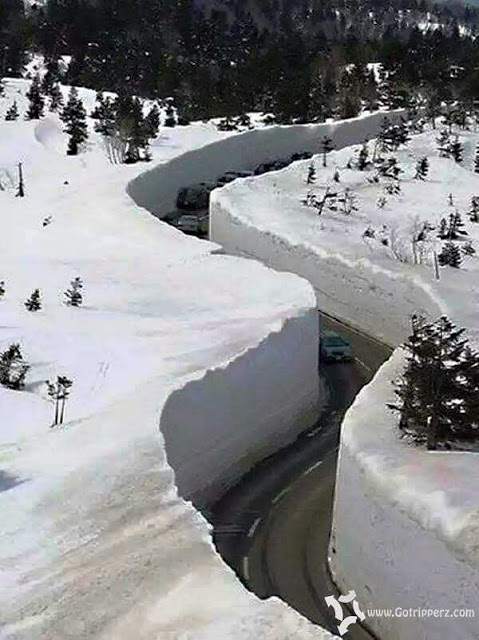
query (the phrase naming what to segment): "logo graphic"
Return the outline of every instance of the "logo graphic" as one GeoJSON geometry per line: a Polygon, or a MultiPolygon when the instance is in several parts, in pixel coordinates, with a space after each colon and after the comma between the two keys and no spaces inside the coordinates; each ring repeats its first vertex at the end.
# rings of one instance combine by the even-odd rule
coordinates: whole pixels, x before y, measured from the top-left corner
{"type": "Polygon", "coordinates": [[[366,618],[362,612],[356,599],[356,594],[354,590],[352,590],[346,595],[342,595],[337,599],[333,594],[325,598],[326,604],[334,609],[335,618],[341,623],[337,626],[340,637],[346,634],[349,628],[349,626],[357,622],[358,620],[362,621],[366,618]],[[344,618],[344,612],[341,603],[347,604],[352,603],[352,608],[355,615],[350,615],[344,618]]]}

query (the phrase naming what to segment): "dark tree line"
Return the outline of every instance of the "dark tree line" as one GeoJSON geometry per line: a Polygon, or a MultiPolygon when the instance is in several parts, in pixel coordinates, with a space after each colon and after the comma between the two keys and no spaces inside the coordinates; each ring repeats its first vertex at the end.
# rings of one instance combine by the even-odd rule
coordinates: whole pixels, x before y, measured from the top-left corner
{"type": "Polygon", "coordinates": [[[45,5],[35,4],[26,12],[22,0],[3,0],[0,7],[0,76],[19,74],[25,61],[24,51],[31,50],[44,54],[49,65],[50,76],[55,79],[55,65],[61,55],[73,56],[64,83],[101,90],[122,91],[151,98],[172,97],[183,121],[216,116],[234,117],[250,110],[272,112],[279,122],[321,121],[328,117],[346,118],[356,115],[361,107],[376,108],[378,104],[416,109],[419,95],[426,100],[429,117],[437,117],[439,99],[453,102],[457,97],[472,103],[479,93],[479,42],[470,37],[460,37],[459,26],[465,25],[473,31],[479,22],[478,10],[462,5],[441,6],[424,0],[396,0],[386,3],[375,0],[312,0],[231,0],[203,6],[191,0],[48,0],[45,5]],[[381,62],[385,71],[378,86],[372,70],[365,65],[372,61],[381,62]],[[425,32],[417,27],[418,22],[426,22],[428,14],[442,28],[425,32]]]}

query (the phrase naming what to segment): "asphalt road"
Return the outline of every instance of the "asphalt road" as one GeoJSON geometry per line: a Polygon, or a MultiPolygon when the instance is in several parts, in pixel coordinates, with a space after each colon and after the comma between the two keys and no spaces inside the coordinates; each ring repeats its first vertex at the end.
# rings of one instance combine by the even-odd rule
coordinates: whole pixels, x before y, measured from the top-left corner
{"type": "MultiPolygon", "coordinates": [[[[351,363],[321,365],[330,390],[330,403],[315,426],[298,438],[296,442],[263,461],[251,471],[217,503],[208,515],[214,527],[214,539],[217,549],[228,564],[233,568],[246,586],[260,597],[278,596],[312,621],[337,634],[337,624],[332,609],[325,604],[324,597],[333,594],[337,595],[337,590],[329,575],[327,560],[340,425],[345,412],[362,386],[369,381],[379,366],[392,353],[388,347],[369,337],[322,314],[320,320],[322,329],[332,329],[351,342],[354,359],[351,363]]],[[[350,640],[369,640],[375,636],[356,623],[350,627],[346,637],[350,640]]]]}

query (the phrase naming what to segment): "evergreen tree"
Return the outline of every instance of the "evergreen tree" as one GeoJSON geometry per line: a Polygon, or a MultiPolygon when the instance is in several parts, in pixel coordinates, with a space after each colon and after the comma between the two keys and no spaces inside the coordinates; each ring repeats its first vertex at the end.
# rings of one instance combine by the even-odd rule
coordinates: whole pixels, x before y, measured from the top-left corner
{"type": "Polygon", "coordinates": [[[41,90],[44,95],[52,96],[53,87],[59,82],[60,78],[60,74],[59,69],[58,60],[54,58],[50,58],[46,64],[46,72],[42,79],[41,86],[41,90]]]}
{"type": "Polygon", "coordinates": [[[442,249],[441,253],[438,256],[438,261],[441,266],[450,266],[454,268],[460,268],[462,260],[461,252],[458,246],[452,242],[446,242],[442,249]]]}
{"type": "Polygon", "coordinates": [[[139,99],[130,95],[126,95],[118,98],[117,119],[117,126],[121,136],[126,142],[126,150],[124,162],[130,164],[149,159],[148,148],[149,144],[148,139],[148,134],[143,114],[143,104],[139,99]]]}
{"type": "Polygon", "coordinates": [[[165,127],[169,127],[171,128],[176,126],[175,111],[172,101],[168,101],[165,111],[165,118],[164,125],[165,127]]]}
{"type": "Polygon", "coordinates": [[[476,145],[475,155],[474,164],[474,171],[475,173],[479,173],[479,145],[476,145]]]}
{"type": "Polygon", "coordinates": [[[67,155],[78,155],[79,151],[79,146],[85,142],[88,138],[88,129],[86,121],[86,112],[82,102],[79,97],[77,87],[72,87],[69,94],[68,100],[60,116],[65,126],[63,131],[69,135],[69,139],[67,151],[67,155]]]}
{"type": "Polygon", "coordinates": [[[63,424],[64,420],[65,407],[66,401],[69,396],[73,382],[65,376],[57,376],[56,382],[46,381],[48,394],[54,403],[55,407],[53,427],[59,424],[63,424]]]}
{"type": "Polygon", "coordinates": [[[439,97],[437,93],[434,93],[428,97],[426,107],[425,116],[427,120],[431,123],[433,129],[436,129],[436,120],[441,114],[441,102],[439,97]]]}
{"type": "Polygon", "coordinates": [[[55,82],[52,86],[49,93],[50,96],[49,109],[52,112],[59,112],[64,106],[64,102],[62,93],[59,84],[55,82]]]}
{"type": "Polygon", "coordinates": [[[6,113],[5,118],[6,121],[16,121],[19,117],[18,107],[16,101],[14,101],[12,105],[9,108],[6,113]]]}
{"type": "Polygon", "coordinates": [[[469,211],[469,217],[472,222],[478,223],[479,221],[479,196],[472,196],[471,201],[471,203],[469,211]]]}
{"type": "Polygon", "coordinates": [[[96,101],[97,103],[95,108],[91,114],[91,118],[96,120],[94,126],[94,130],[105,137],[111,137],[115,134],[116,128],[116,107],[113,99],[106,97],[99,91],[96,96],[96,101]]]}
{"type": "Polygon", "coordinates": [[[438,147],[439,155],[444,158],[449,158],[451,154],[450,141],[450,137],[448,131],[444,128],[440,133],[438,138],[436,139],[438,147]]]}
{"type": "Polygon", "coordinates": [[[41,303],[41,297],[39,289],[35,289],[27,300],[24,304],[27,310],[31,312],[35,312],[41,309],[42,304],[41,303]]]}
{"type": "Polygon", "coordinates": [[[440,223],[438,233],[438,237],[442,239],[447,239],[449,234],[448,225],[446,219],[443,217],[440,221],[440,223]]]}
{"type": "Polygon", "coordinates": [[[157,104],[154,104],[145,118],[145,132],[149,140],[150,139],[154,139],[158,134],[160,123],[160,113],[157,104]]]}
{"type": "Polygon", "coordinates": [[[9,346],[4,352],[0,353],[0,384],[5,387],[11,389],[18,390],[24,387],[24,383],[29,367],[24,361],[19,344],[15,343],[9,346]]]}
{"type": "Polygon", "coordinates": [[[29,106],[26,115],[26,119],[29,120],[39,119],[43,116],[44,110],[44,99],[41,93],[40,82],[40,77],[37,73],[33,79],[29,89],[26,95],[29,101],[29,106]]]}
{"type": "Polygon", "coordinates": [[[307,179],[306,181],[308,185],[310,184],[314,184],[316,181],[316,172],[315,167],[313,162],[312,160],[308,167],[308,172],[307,179]]]}
{"type": "Polygon", "coordinates": [[[464,223],[462,220],[461,214],[456,210],[455,212],[450,214],[449,233],[449,239],[457,239],[461,236],[465,236],[469,234],[467,232],[464,228],[464,223]]]}
{"type": "Polygon", "coordinates": [[[461,217],[460,212],[456,211],[450,213],[447,223],[445,218],[441,219],[438,235],[441,239],[456,240],[461,238],[459,237],[468,235],[467,232],[464,228],[464,224],[461,217]]]}
{"type": "Polygon", "coordinates": [[[464,152],[463,146],[459,140],[457,135],[454,140],[450,144],[450,153],[452,157],[456,163],[461,163],[463,159],[463,150],[464,152]]]}
{"type": "Polygon", "coordinates": [[[83,303],[83,294],[82,296],[83,282],[80,277],[75,277],[70,283],[70,288],[65,291],[65,303],[67,306],[78,307],[83,303]]]}
{"type": "Polygon", "coordinates": [[[427,443],[429,449],[435,449],[439,442],[446,443],[451,439],[477,437],[479,417],[477,395],[479,388],[479,358],[470,350],[464,337],[464,329],[458,329],[446,316],[433,323],[428,323],[422,318],[413,318],[412,333],[405,346],[408,353],[405,370],[400,379],[394,383],[397,402],[389,406],[400,413],[399,428],[420,443],[427,443]]]}
{"type": "Polygon", "coordinates": [[[321,151],[323,159],[323,167],[327,167],[327,154],[335,148],[332,139],[327,136],[324,136],[321,141],[321,151]]]}
{"type": "Polygon", "coordinates": [[[429,164],[428,159],[425,155],[417,161],[416,166],[416,172],[414,178],[420,180],[424,180],[427,176],[429,169],[429,164]]]}
{"type": "Polygon", "coordinates": [[[0,282],[0,299],[2,299],[4,297],[5,293],[5,283],[2,279],[0,282]]]}
{"type": "Polygon", "coordinates": [[[359,171],[364,171],[367,167],[369,164],[369,151],[367,142],[365,142],[362,146],[359,153],[358,158],[357,167],[359,171]]]}

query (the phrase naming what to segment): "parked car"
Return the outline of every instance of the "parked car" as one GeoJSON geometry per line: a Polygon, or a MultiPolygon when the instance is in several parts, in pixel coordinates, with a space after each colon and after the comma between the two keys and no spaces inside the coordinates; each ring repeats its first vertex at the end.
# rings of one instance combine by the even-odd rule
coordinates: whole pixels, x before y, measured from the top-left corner
{"type": "Polygon", "coordinates": [[[331,331],[326,331],[321,333],[320,338],[320,355],[321,359],[328,362],[343,361],[351,360],[352,356],[350,343],[339,335],[331,331]]]}
{"type": "Polygon", "coordinates": [[[270,171],[274,170],[274,161],[270,161],[261,164],[255,168],[254,173],[254,175],[258,175],[266,173],[270,171]]]}
{"type": "Polygon", "coordinates": [[[197,234],[199,231],[200,224],[198,216],[191,214],[186,214],[181,216],[178,220],[176,225],[178,229],[185,233],[193,234],[197,234]]]}
{"type": "Polygon", "coordinates": [[[249,177],[253,175],[253,172],[241,171],[229,171],[219,177],[216,183],[216,187],[221,187],[239,178],[249,177]]]}
{"type": "Polygon", "coordinates": [[[313,154],[309,152],[297,152],[293,154],[292,154],[290,158],[291,162],[293,162],[299,160],[309,159],[311,158],[313,154]]]}
{"type": "Polygon", "coordinates": [[[286,167],[289,166],[290,162],[289,160],[281,159],[280,159],[273,162],[273,170],[278,170],[286,167]]]}
{"type": "Polygon", "coordinates": [[[209,198],[211,191],[217,186],[212,183],[202,182],[179,190],[176,204],[178,209],[195,210],[207,209],[209,205],[209,198]]]}

